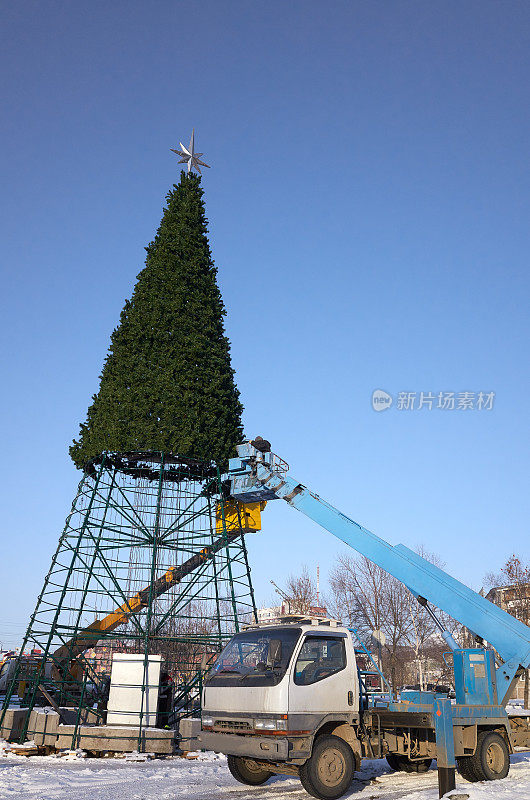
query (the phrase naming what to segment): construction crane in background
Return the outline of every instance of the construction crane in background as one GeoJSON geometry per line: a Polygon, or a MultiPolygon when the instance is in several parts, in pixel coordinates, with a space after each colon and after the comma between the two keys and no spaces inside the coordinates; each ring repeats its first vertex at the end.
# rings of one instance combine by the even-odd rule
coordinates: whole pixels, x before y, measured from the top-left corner
{"type": "Polygon", "coordinates": [[[294,598],[289,597],[286,592],[279,587],[272,579],[270,582],[274,587],[276,592],[287,604],[287,613],[291,613],[291,604],[294,598]]]}

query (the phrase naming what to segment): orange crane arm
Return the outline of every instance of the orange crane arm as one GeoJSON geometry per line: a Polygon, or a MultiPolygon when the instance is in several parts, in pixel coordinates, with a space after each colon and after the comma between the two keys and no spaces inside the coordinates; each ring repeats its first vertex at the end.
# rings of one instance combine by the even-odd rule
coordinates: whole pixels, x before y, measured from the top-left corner
{"type": "Polygon", "coordinates": [[[216,512],[216,529],[218,533],[223,530],[223,535],[178,566],[172,567],[118,607],[101,619],[97,619],[71,639],[59,647],[51,656],[57,667],[63,672],[65,666],[69,667],[74,660],[98,641],[102,635],[110,633],[128,621],[129,617],[147,607],[149,603],[175,585],[243,533],[261,530],[261,511],[266,503],[237,503],[232,502],[223,504],[217,503],[216,512]],[[224,534],[225,527],[228,533],[224,534]]]}

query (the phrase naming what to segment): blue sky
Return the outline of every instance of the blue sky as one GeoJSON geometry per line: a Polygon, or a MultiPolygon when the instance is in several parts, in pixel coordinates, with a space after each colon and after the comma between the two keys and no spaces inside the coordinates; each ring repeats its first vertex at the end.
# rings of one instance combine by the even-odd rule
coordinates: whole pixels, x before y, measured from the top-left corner
{"type": "MultiPolygon", "coordinates": [[[[3,5],[3,43],[0,55],[3,107],[1,127],[4,361],[2,394],[3,450],[0,644],[16,643],[26,624],[80,478],[66,452],[97,384],[110,333],[144,260],[144,250],[159,222],[166,192],[179,175],[172,148],[196,129],[197,145],[212,168],[204,177],[212,247],[228,312],[227,325],[248,434],[267,436],[300,480],[385,539],[438,552],[450,572],[475,588],[514,551],[529,559],[528,534],[528,353],[529,249],[528,220],[528,61],[530,9],[526,2],[457,1],[345,2],[26,2],[3,5]],[[495,391],[493,411],[371,409],[370,397],[376,387],[390,392],[495,391]]],[[[262,604],[273,600],[269,578],[281,583],[302,564],[320,565],[323,582],[342,544],[285,505],[271,503],[264,514],[264,531],[248,540],[257,596],[262,604]]]]}

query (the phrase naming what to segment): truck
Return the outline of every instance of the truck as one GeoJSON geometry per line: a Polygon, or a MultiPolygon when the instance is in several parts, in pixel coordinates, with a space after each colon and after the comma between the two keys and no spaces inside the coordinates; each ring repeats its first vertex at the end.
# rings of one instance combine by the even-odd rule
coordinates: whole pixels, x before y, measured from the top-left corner
{"type": "MultiPolygon", "coordinates": [[[[19,697],[22,697],[26,686],[31,680],[34,675],[38,673],[41,667],[42,658],[39,652],[21,653],[17,655],[13,651],[5,655],[0,661],[0,694],[6,694],[16,675],[18,683],[18,691],[19,697]]],[[[43,673],[44,677],[48,678],[51,672],[51,664],[47,662],[43,669],[43,673]]]]}
{"type": "Polygon", "coordinates": [[[509,773],[510,753],[530,748],[530,719],[524,711],[508,714],[506,707],[517,679],[530,665],[530,628],[405,546],[389,544],[349,518],[291,476],[287,463],[271,452],[270,443],[260,437],[238,446],[238,457],[230,460],[224,487],[234,502],[251,503],[282,499],[403,582],[436,623],[447,648],[454,675],[454,701],[447,691],[404,691],[398,696],[370,697],[362,672],[358,668],[352,631],[333,619],[289,618],[279,623],[254,624],[237,633],[222,651],[204,683],[199,744],[204,749],[226,754],[230,771],[238,781],[255,787],[264,783],[274,774],[297,775],[308,794],[326,800],[340,798],[347,790],[362,759],[386,758],[392,769],[408,772],[424,772],[437,760],[439,797],[455,787],[455,768],[469,782],[503,779],[509,773]],[[444,627],[434,608],[444,611],[475,634],[477,647],[462,648],[444,627]]]}

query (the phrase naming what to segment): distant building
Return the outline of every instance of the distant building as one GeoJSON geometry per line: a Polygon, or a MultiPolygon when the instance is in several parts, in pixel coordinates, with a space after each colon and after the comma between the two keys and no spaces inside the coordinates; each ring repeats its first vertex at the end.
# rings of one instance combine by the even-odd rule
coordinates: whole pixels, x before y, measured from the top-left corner
{"type": "Polygon", "coordinates": [[[282,613],[281,606],[275,607],[264,607],[257,609],[257,615],[259,623],[270,623],[274,622],[278,620],[282,613]]]}
{"type": "Polygon", "coordinates": [[[411,647],[409,655],[409,660],[405,663],[404,674],[405,680],[407,685],[419,686],[421,681],[424,687],[431,685],[435,685],[443,682],[441,674],[441,667],[439,661],[425,654],[417,656],[411,647]]]}
{"type": "MultiPolygon", "coordinates": [[[[487,593],[486,598],[525,624],[530,625],[530,582],[503,586],[494,587],[487,593]]],[[[523,700],[524,696],[525,677],[523,675],[516,684],[512,694],[512,698],[523,700]]]]}
{"type": "Polygon", "coordinates": [[[305,613],[317,617],[323,616],[324,617],[328,616],[327,608],[319,605],[310,606],[305,613]]]}
{"type": "MultiPolygon", "coordinates": [[[[283,602],[281,605],[273,607],[262,607],[257,610],[258,622],[261,623],[273,623],[279,621],[280,617],[291,613],[288,602],[283,602]]],[[[303,613],[309,616],[320,617],[327,617],[327,610],[324,606],[316,606],[311,606],[303,613]]]]}
{"type": "Polygon", "coordinates": [[[90,665],[96,675],[110,674],[112,663],[112,657],[114,652],[135,652],[134,646],[129,646],[121,640],[108,639],[102,640],[84,653],[84,658],[90,665]]]}
{"type": "Polygon", "coordinates": [[[530,582],[506,586],[494,587],[487,593],[486,598],[500,607],[527,625],[530,619],[530,582]]]}

